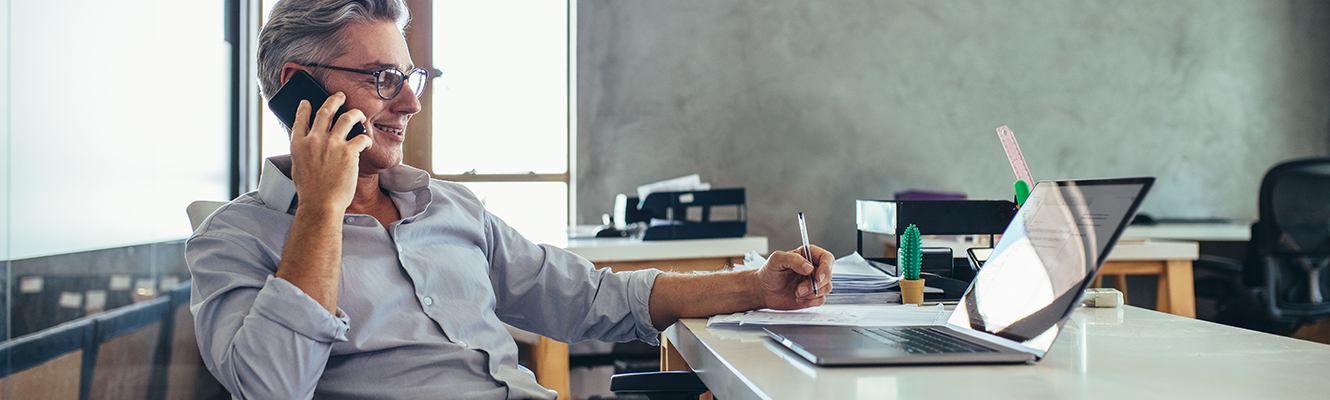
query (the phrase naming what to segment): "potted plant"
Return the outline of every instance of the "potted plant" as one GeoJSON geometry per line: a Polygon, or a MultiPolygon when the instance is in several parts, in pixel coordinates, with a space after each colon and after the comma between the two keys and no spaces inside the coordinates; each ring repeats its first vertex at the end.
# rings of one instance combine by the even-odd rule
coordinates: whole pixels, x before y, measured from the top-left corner
{"type": "Polygon", "coordinates": [[[902,275],[899,283],[902,296],[902,303],[920,305],[923,300],[923,288],[926,281],[920,277],[922,259],[920,234],[917,227],[912,224],[907,227],[902,237],[898,253],[898,261],[902,275]]]}

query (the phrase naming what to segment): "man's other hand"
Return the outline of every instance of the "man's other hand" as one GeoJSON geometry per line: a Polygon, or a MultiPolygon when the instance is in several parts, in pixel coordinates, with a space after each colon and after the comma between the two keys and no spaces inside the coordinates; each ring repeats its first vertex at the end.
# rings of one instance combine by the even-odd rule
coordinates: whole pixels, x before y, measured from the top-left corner
{"type": "Polygon", "coordinates": [[[766,308],[781,310],[790,310],[822,305],[825,301],[825,295],[832,290],[831,279],[834,256],[829,252],[817,246],[810,246],[813,263],[803,257],[802,247],[788,252],[776,251],[771,254],[762,268],[758,270],[758,277],[765,301],[766,308]],[[816,272],[818,286],[815,294],[813,288],[813,281],[808,277],[816,272]]]}

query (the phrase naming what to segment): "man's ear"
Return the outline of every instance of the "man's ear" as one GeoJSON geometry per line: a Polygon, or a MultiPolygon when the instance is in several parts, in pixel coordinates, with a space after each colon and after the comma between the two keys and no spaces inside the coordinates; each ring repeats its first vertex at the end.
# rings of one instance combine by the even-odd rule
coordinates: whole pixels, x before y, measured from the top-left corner
{"type": "Polygon", "coordinates": [[[280,80],[282,85],[283,85],[293,76],[296,71],[305,70],[308,72],[305,67],[300,65],[293,62],[287,62],[282,68],[280,76],[280,80]]]}

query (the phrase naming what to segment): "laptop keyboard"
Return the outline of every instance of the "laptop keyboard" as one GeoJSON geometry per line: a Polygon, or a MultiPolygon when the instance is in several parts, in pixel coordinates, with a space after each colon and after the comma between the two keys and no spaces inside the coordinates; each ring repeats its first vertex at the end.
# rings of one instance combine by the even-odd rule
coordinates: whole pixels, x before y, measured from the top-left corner
{"type": "Polygon", "coordinates": [[[913,354],[952,353],[964,353],[997,352],[995,350],[976,345],[947,335],[926,327],[887,327],[885,328],[854,328],[855,332],[891,346],[896,347],[913,354]]]}

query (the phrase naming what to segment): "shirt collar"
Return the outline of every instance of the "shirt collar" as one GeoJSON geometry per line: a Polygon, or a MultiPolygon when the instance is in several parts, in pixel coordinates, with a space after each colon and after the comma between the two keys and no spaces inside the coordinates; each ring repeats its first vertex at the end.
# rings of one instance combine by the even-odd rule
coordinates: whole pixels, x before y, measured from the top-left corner
{"type": "MultiPolygon", "coordinates": [[[[292,214],[296,207],[296,189],[290,177],[291,166],[292,164],[290,154],[271,157],[266,160],[260,177],[258,192],[258,197],[267,208],[277,211],[292,214]]],[[[430,176],[426,171],[402,164],[399,164],[379,174],[380,187],[395,192],[408,192],[425,187],[429,184],[430,176]]]]}

